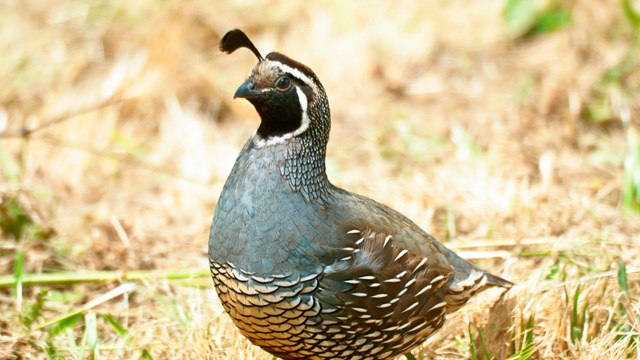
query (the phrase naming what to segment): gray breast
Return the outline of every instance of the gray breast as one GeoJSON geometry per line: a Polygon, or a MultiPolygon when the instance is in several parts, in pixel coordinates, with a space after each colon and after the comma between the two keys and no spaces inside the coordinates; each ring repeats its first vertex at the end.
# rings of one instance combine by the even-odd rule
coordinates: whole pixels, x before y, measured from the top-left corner
{"type": "Polygon", "coordinates": [[[220,197],[212,224],[209,241],[209,252],[211,259],[219,263],[230,262],[248,271],[259,273],[305,271],[314,267],[317,259],[313,258],[316,248],[320,246],[318,234],[331,234],[335,231],[327,213],[319,211],[294,192],[280,174],[279,167],[284,164],[286,152],[277,145],[266,148],[254,149],[250,139],[236,162],[220,197]]]}

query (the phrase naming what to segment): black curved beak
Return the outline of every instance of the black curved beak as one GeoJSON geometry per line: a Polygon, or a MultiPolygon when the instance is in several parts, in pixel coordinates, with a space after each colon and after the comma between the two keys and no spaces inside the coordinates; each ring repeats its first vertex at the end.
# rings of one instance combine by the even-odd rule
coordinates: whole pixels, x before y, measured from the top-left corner
{"type": "Polygon", "coordinates": [[[236,91],[234,95],[234,99],[237,98],[246,98],[244,99],[250,98],[260,93],[260,92],[254,89],[255,85],[252,81],[248,80],[246,80],[236,91]]]}

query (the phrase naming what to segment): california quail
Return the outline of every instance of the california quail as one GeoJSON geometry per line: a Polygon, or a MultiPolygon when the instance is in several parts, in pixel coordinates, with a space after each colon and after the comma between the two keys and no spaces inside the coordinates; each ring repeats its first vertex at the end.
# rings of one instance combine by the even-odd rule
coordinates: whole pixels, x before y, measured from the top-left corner
{"type": "Polygon", "coordinates": [[[490,286],[511,287],[512,283],[477,268],[448,249],[403,215],[382,204],[336,187],[329,182],[325,170],[325,157],[330,128],[330,109],[325,91],[318,78],[310,68],[280,53],[273,52],[263,57],[243,32],[237,29],[228,32],[221,40],[220,50],[230,53],[241,47],[249,48],[259,60],[247,79],[235,92],[234,98],[244,98],[254,105],[261,119],[260,126],[241,151],[221,193],[211,227],[209,242],[210,265],[214,283],[221,302],[240,332],[254,344],[283,359],[385,359],[405,353],[422,342],[443,325],[446,314],[457,309],[478,292],[490,286]]]}

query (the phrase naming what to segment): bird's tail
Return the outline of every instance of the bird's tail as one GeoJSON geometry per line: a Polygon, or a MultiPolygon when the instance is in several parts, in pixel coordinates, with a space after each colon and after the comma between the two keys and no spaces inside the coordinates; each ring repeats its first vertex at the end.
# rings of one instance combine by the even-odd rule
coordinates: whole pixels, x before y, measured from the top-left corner
{"type": "Polygon", "coordinates": [[[491,286],[497,286],[509,289],[510,288],[515,284],[498,276],[494,275],[490,273],[485,273],[485,274],[487,281],[486,285],[491,286]]]}

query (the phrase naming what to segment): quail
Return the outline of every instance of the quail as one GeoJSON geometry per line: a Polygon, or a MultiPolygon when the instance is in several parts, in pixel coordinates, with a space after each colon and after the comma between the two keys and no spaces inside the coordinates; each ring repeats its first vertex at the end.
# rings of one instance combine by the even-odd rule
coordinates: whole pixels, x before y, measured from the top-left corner
{"type": "Polygon", "coordinates": [[[336,187],[328,180],[325,168],[325,157],[330,128],[330,107],[324,87],[310,68],[278,52],[271,52],[264,58],[242,30],[234,29],[225,34],[220,43],[221,52],[231,53],[243,47],[252,51],[258,60],[245,82],[236,90],[234,97],[248,100],[258,112],[261,122],[256,132],[244,145],[224,186],[216,207],[209,235],[209,261],[214,284],[221,303],[241,333],[255,345],[282,359],[386,359],[407,353],[443,326],[447,314],[459,308],[472,296],[489,287],[511,287],[512,283],[478,268],[455,254],[402,214],[378,202],[336,187]]]}

